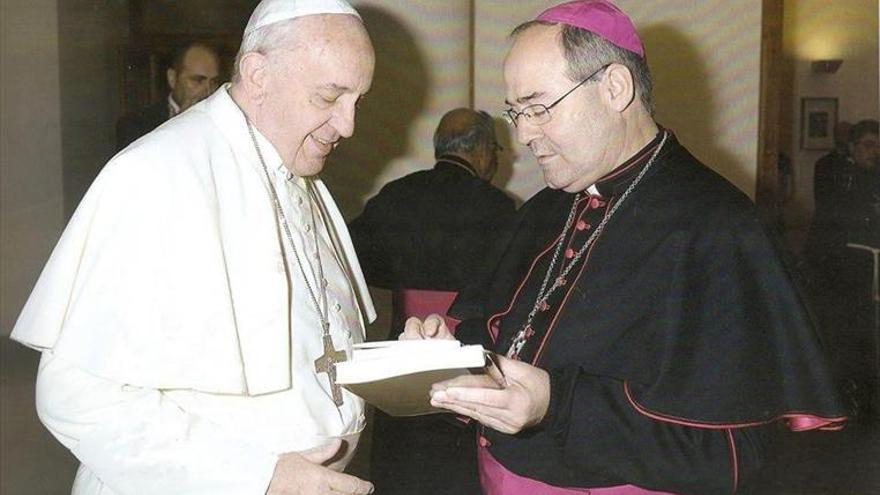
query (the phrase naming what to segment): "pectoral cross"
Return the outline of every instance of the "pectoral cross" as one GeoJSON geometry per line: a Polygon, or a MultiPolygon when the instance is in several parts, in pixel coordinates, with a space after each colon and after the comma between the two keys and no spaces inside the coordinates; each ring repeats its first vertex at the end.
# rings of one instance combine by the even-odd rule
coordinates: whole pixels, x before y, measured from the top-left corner
{"type": "Polygon", "coordinates": [[[333,400],[337,407],[343,405],[343,399],[340,386],[336,382],[336,372],[335,367],[336,363],[346,361],[346,353],[343,351],[338,351],[334,348],[330,334],[325,332],[322,338],[324,354],[313,362],[317,373],[327,373],[330,384],[333,400]]]}

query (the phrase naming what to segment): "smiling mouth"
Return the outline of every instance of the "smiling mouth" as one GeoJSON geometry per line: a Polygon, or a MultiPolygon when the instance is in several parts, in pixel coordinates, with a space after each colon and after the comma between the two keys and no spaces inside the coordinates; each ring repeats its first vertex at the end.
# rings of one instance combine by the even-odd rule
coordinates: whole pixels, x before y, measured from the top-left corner
{"type": "Polygon", "coordinates": [[[323,150],[325,154],[329,153],[331,150],[335,148],[338,142],[336,141],[331,141],[325,140],[311,134],[311,137],[319,147],[319,148],[323,150]]]}

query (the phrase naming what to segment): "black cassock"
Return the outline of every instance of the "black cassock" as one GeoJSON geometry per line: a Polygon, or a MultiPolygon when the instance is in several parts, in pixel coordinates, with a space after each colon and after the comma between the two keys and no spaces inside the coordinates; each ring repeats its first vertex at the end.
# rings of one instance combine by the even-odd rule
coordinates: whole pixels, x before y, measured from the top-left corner
{"type": "Polygon", "coordinates": [[[832,361],[844,394],[855,419],[870,419],[872,415],[872,400],[876,403],[876,393],[879,376],[877,351],[878,325],[874,287],[875,261],[871,249],[880,249],[880,166],[862,168],[851,162],[839,163],[828,183],[828,199],[822,203],[818,201],[805,248],[805,255],[811,275],[811,292],[818,317],[832,356],[832,361]]]}
{"type": "Polygon", "coordinates": [[[349,227],[368,285],[390,289],[400,288],[457,291],[489,274],[494,265],[486,261],[487,253],[493,249],[504,224],[515,212],[514,201],[487,182],[476,177],[470,164],[459,157],[446,155],[439,158],[433,169],[416,172],[387,184],[365,206],[363,213],[350,223],[349,227]]]}
{"type": "MultiPolygon", "coordinates": [[[[457,156],[441,156],[433,169],[416,172],[388,184],[366,204],[364,212],[349,225],[354,245],[369,285],[393,290],[410,289],[456,292],[470,285],[476,285],[493,271],[487,254],[494,250],[504,223],[512,218],[515,211],[514,202],[499,190],[476,176],[470,164],[457,156]]],[[[400,494],[448,494],[467,495],[479,493],[475,462],[475,434],[473,428],[449,417],[391,418],[376,410],[371,463],[371,481],[375,483],[377,495],[400,494]]],[[[403,318],[396,317],[388,338],[395,339],[402,330],[403,318]]]]}
{"type": "Polygon", "coordinates": [[[647,162],[662,137],[660,133],[652,143],[597,184],[596,194],[582,193],[570,229],[563,231],[576,195],[545,188],[520,208],[512,236],[482,301],[457,301],[450,312],[469,317],[482,303],[483,315],[459,324],[458,337],[492,346],[504,354],[531,312],[560,234],[565,242],[550,280],[575,261],[566,281],[537,313],[520,358],[549,371],[551,378],[551,406],[542,424],[512,436],[484,429],[482,442],[504,467],[519,475],[564,487],[600,487],[633,484],[646,489],[686,494],[731,493],[748,483],[761,463],[769,424],[784,419],[794,428],[834,427],[843,417],[815,329],[783,260],[759,222],[750,199],[699,162],[670,135],[651,168],[580,259],[575,255],[647,162]]]}

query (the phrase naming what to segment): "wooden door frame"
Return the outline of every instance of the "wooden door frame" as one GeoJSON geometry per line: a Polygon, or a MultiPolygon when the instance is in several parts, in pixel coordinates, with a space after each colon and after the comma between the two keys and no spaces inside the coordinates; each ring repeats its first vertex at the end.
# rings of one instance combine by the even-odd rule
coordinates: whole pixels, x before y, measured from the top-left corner
{"type": "Polygon", "coordinates": [[[781,95],[784,72],[783,67],[783,0],[762,0],[761,54],[760,67],[759,112],[758,135],[758,149],[755,194],[755,201],[759,212],[764,220],[776,224],[781,215],[779,195],[784,193],[779,190],[778,166],[780,147],[781,95]]]}

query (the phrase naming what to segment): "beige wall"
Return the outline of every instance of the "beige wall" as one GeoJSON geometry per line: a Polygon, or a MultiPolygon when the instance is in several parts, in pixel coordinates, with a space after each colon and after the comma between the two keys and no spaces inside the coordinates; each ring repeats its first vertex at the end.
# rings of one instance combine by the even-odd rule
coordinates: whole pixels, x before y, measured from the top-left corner
{"type": "Polygon", "coordinates": [[[435,127],[441,116],[452,108],[469,105],[469,0],[402,2],[396,0],[352,0],[364,19],[377,53],[377,63],[372,89],[362,103],[358,112],[355,135],[341,144],[331,157],[323,174],[345,215],[350,218],[361,210],[366,199],[374,195],[385,183],[419,169],[431,168],[434,164],[432,138],[435,127]]]}
{"type": "Polygon", "coordinates": [[[99,8],[94,8],[95,0],[64,0],[58,3],[58,36],[61,41],[59,51],[61,91],[61,117],[65,213],[69,217],[98,172],[115,151],[115,124],[120,108],[120,47],[124,45],[128,32],[128,14],[126,2],[101,0],[99,8]]]}
{"type": "Polygon", "coordinates": [[[800,150],[800,103],[802,97],[838,97],[839,120],[853,123],[866,118],[878,119],[880,112],[880,82],[878,40],[878,0],[848,0],[844,2],[821,0],[784,0],[784,32],[783,45],[787,74],[791,84],[784,93],[782,139],[781,147],[792,159],[794,168],[795,190],[794,200],[787,205],[786,217],[791,229],[791,238],[796,247],[801,245],[813,211],[813,164],[827,152],[800,150]],[[843,59],[843,64],[835,74],[811,74],[810,69],[811,61],[822,59],[843,59]]]}
{"type": "Polygon", "coordinates": [[[3,0],[0,4],[0,108],[0,221],[0,333],[8,336],[19,311],[63,226],[62,164],[60,122],[60,91],[58,61],[58,27],[55,0],[3,0]]]}
{"type": "MultiPolygon", "coordinates": [[[[345,216],[350,219],[361,211],[365,202],[390,181],[418,170],[432,167],[434,163],[432,137],[437,123],[444,113],[454,107],[469,106],[469,0],[457,0],[407,2],[404,6],[398,0],[353,0],[364,20],[377,53],[377,63],[371,90],[358,109],[355,135],[342,143],[331,156],[322,174],[345,216]]],[[[378,320],[367,330],[371,338],[385,338],[390,327],[391,299],[389,291],[372,289],[378,320]]]]}
{"type": "MultiPolygon", "coordinates": [[[[90,177],[108,155],[114,115],[113,46],[123,34],[116,23],[124,14],[123,2],[109,2],[104,13],[96,17],[76,9],[62,8],[61,30],[77,45],[64,45],[60,55],[62,90],[59,98],[59,15],[54,1],[3,0],[3,204],[2,331],[7,333],[63,225],[61,155],[64,151],[68,206],[77,202],[90,177]],[[64,129],[63,149],[60,128],[64,129]]],[[[360,211],[364,201],[391,179],[433,165],[432,133],[444,111],[469,104],[470,83],[469,0],[402,2],[394,0],[355,0],[367,23],[379,55],[373,89],[360,108],[356,136],[341,145],[331,158],[325,175],[344,213],[350,217],[360,211]]],[[[658,119],[671,128],[694,153],[750,194],[754,191],[756,145],[760,0],[701,1],[673,0],[619,0],[620,5],[632,15],[643,34],[657,83],[658,119]]],[[[499,116],[504,98],[500,65],[507,47],[506,35],[512,27],[553,2],[477,0],[475,4],[475,105],[499,116]]],[[[507,153],[520,156],[513,168],[495,180],[522,200],[544,185],[527,150],[512,145],[507,153]]]]}
{"type": "MultiPolygon", "coordinates": [[[[660,1],[618,0],[617,4],[632,17],[643,39],[654,79],[657,120],[674,131],[679,139],[698,157],[750,195],[754,195],[756,171],[761,15],[761,0],[664,0],[660,1]]],[[[518,23],[535,17],[541,10],[555,4],[556,0],[523,0],[516,2],[486,1],[476,3],[476,105],[498,114],[502,111],[504,98],[501,63],[508,46],[507,33],[518,23]]],[[[527,149],[516,144],[512,150],[518,158],[507,188],[520,198],[526,198],[544,185],[527,149]]]]}

